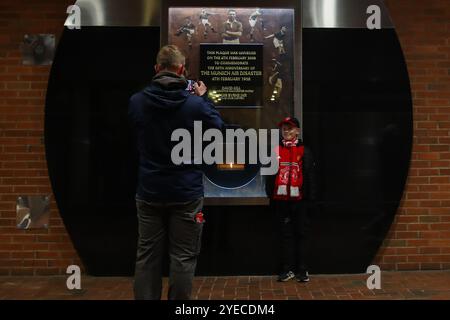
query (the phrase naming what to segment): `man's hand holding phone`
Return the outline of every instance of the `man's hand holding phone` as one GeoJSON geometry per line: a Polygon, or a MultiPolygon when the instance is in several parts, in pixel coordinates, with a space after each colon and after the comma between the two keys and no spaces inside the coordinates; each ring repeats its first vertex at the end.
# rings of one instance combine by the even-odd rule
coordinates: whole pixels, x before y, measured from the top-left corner
{"type": "Polygon", "coordinates": [[[194,93],[198,96],[202,96],[207,92],[207,88],[205,84],[201,81],[197,81],[199,82],[195,82],[193,86],[194,88],[194,93]]]}

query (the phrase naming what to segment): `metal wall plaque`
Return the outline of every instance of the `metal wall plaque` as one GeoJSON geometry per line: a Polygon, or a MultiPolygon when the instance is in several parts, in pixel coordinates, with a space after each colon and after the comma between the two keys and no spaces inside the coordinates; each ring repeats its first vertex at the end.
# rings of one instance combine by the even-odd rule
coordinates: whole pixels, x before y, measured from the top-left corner
{"type": "Polygon", "coordinates": [[[18,197],[17,202],[16,208],[17,220],[17,229],[23,229],[48,228],[49,223],[50,207],[49,203],[50,197],[48,196],[41,196],[37,195],[35,196],[22,196],[18,197]]]}
{"type": "Polygon", "coordinates": [[[21,45],[22,59],[24,65],[48,65],[52,64],[54,56],[55,50],[55,35],[51,34],[42,34],[28,35],[28,34],[24,36],[23,41],[21,45]]]}

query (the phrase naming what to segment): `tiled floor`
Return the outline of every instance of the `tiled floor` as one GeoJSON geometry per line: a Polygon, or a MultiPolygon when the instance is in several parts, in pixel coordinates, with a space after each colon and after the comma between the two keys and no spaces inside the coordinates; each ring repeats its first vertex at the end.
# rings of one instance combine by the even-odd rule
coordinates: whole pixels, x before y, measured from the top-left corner
{"type": "MultiPolygon", "coordinates": [[[[418,272],[381,272],[381,290],[369,290],[366,285],[367,275],[312,275],[310,283],[299,283],[292,281],[285,283],[277,283],[275,277],[244,276],[236,277],[197,277],[194,282],[193,298],[204,300],[235,299],[239,300],[302,299],[423,299],[441,299],[450,300],[450,271],[422,271],[418,272]]],[[[0,277],[0,300],[9,299],[61,299],[65,300],[74,299],[99,300],[133,299],[132,278],[104,278],[85,276],[81,280],[82,290],[74,292],[67,289],[65,277],[0,277]]],[[[164,288],[163,297],[167,294],[167,279],[164,279],[164,288]]]]}

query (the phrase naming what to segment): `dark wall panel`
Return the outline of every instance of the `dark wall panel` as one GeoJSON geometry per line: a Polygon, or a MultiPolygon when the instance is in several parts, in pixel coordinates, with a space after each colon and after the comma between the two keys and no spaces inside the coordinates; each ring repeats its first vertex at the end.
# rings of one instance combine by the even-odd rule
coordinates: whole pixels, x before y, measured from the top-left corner
{"type": "MultiPolygon", "coordinates": [[[[410,159],[412,132],[411,96],[405,62],[394,30],[373,31],[353,29],[305,29],[303,33],[303,67],[304,131],[306,143],[314,150],[318,166],[321,191],[319,207],[312,211],[310,264],[312,273],[363,272],[376,253],[391,223],[401,197],[410,159]]],[[[65,30],[59,44],[49,83],[46,112],[46,148],[50,177],[61,215],[77,250],[89,273],[93,275],[133,275],[137,235],[136,207],[134,203],[137,163],[137,155],[127,122],[128,97],[149,83],[153,75],[153,66],[159,43],[159,28],[84,27],[80,30],[65,30]]],[[[278,246],[276,220],[269,206],[218,206],[205,208],[206,222],[198,271],[199,275],[272,274],[278,271],[278,246]]]]}

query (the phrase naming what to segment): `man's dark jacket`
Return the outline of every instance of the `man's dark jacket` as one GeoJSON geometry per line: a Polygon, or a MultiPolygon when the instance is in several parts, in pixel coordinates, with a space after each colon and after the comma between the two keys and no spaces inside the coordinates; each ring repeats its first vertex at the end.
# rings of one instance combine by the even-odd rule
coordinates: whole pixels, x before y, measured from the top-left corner
{"type": "Polygon", "coordinates": [[[160,72],[153,79],[150,86],[132,96],[130,100],[128,112],[129,118],[136,139],[139,158],[138,183],[137,187],[136,198],[147,201],[158,202],[183,202],[203,197],[203,173],[199,168],[192,164],[175,165],[172,161],[171,156],[172,148],[180,142],[171,140],[172,132],[180,128],[187,129],[190,133],[193,141],[194,121],[202,121],[202,131],[212,128],[223,129],[223,121],[212,103],[205,98],[192,95],[186,90],[187,82],[185,78],[170,72],[160,72]]]}

